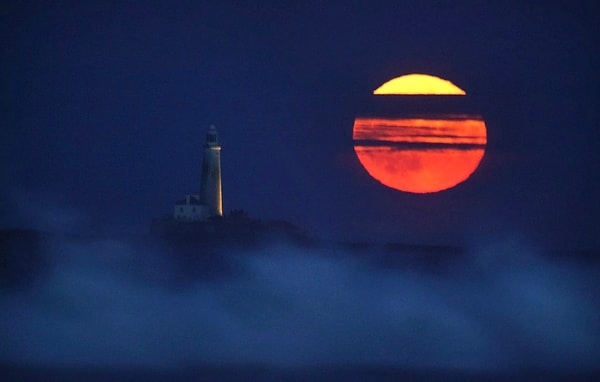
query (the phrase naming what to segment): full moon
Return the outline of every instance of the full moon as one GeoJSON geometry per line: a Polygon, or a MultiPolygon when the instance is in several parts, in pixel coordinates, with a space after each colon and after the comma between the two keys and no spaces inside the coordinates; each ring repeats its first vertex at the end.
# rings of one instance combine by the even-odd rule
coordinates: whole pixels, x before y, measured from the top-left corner
{"type": "MultiPolygon", "coordinates": [[[[458,109],[456,113],[407,115],[391,118],[373,116],[359,117],[355,119],[353,130],[354,149],[359,160],[369,175],[387,187],[410,193],[433,193],[449,189],[467,180],[476,170],[484,155],[487,141],[486,126],[481,116],[476,114],[463,114],[458,109]]],[[[398,102],[402,101],[404,96],[426,95],[447,96],[463,96],[467,93],[451,82],[434,76],[419,74],[411,74],[392,79],[374,90],[374,95],[391,95],[398,96],[398,102]]],[[[426,98],[422,97],[422,102],[427,102],[426,98]]]]}

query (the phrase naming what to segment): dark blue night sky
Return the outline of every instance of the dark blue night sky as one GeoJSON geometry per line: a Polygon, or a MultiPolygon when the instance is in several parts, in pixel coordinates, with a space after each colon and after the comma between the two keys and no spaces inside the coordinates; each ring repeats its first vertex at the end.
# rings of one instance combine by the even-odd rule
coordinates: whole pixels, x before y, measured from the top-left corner
{"type": "Polygon", "coordinates": [[[1,14],[2,225],[100,233],[146,232],[150,219],[169,212],[174,201],[199,187],[201,149],[207,127],[215,123],[222,137],[224,209],[242,208],[257,218],[289,220],[324,238],[337,240],[398,241],[421,243],[468,244],[496,236],[516,235],[548,248],[597,248],[599,215],[598,14],[592,2],[507,1],[495,3],[438,1],[404,2],[242,2],[37,2],[17,1],[3,4],[1,14]],[[451,80],[467,91],[469,99],[487,121],[489,149],[473,178],[451,190],[433,195],[411,195],[383,187],[364,172],[352,149],[351,133],[353,121],[368,102],[372,90],[392,77],[413,72],[430,73],[451,80]]]}

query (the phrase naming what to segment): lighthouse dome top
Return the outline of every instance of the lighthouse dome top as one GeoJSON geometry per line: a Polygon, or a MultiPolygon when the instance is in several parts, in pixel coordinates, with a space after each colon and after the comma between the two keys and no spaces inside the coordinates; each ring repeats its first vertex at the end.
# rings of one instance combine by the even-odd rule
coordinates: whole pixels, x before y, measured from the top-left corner
{"type": "Polygon", "coordinates": [[[215,147],[219,146],[219,143],[218,134],[214,125],[210,125],[208,130],[206,134],[206,145],[208,146],[215,147]]]}

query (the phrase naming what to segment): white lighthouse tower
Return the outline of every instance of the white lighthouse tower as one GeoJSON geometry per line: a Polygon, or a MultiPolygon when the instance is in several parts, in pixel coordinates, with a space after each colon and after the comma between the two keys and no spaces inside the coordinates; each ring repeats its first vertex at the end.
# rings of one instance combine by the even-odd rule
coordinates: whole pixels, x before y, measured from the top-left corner
{"type": "Polygon", "coordinates": [[[221,165],[220,154],[221,148],[218,134],[214,125],[211,125],[206,135],[206,142],[204,148],[200,187],[199,202],[207,207],[208,216],[223,216],[222,201],[221,178],[221,165]]]}

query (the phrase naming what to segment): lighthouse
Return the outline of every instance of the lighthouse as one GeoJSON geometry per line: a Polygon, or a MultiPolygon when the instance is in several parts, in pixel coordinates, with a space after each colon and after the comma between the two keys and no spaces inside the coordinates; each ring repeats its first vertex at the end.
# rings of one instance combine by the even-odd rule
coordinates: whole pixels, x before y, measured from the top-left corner
{"type": "Polygon", "coordinates": [[[204,145],[203,159],[200,183],[200,189],[198,194],[186,194],[184,199],[177,201],[174,206],[172,218],[179,223],[190,223],[206,221],[209,218],[215,216],[222,216],[221,166],[220,157],[220,141],[215,126],[211,125],[206,135],[206,141],[204,145]]]}
{"type": "Polygon", "coordinates": [[[206,141],[204,147],[203,161],[202,165],[200,185],[199,202],[206,207],[208,216],[223,216],[222,201],[221,178],[221,166],[220,153],[221,149],[220,142],[217,131],[214,125],[211,125],[206,135],[206,141]]]}

